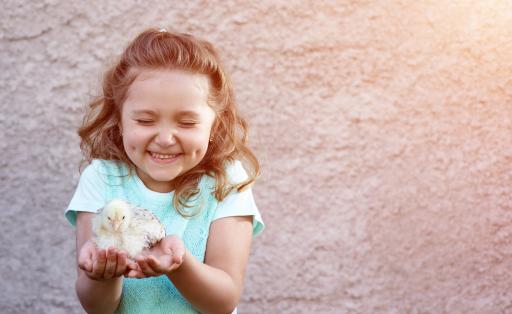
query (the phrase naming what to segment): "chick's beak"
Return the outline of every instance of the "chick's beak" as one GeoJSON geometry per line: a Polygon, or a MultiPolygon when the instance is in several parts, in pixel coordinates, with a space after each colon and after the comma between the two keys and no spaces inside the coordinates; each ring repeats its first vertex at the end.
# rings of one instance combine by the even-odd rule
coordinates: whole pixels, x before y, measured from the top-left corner
{"type": "Polygon", "coordinates": [[[121,223],[122,222],[116,219],[115,218],[112,222],[112,226],[114,231],[117,231],[118,230],[121,223]]]}

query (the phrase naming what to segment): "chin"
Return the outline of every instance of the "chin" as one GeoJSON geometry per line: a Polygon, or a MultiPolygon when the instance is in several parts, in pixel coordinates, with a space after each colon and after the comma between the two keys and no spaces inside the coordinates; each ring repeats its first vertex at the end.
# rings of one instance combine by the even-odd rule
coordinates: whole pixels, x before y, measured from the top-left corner
{"type": "Polygon", "coordinates": [[[174,179],[181,174],[181,172],[173,170],[171,171],[167,171],[163,170],[165,171],[154,171],[153,173],[149,173],[151,178],[156,181],[161,182],[166,182],[170,181],[174,179]]]}

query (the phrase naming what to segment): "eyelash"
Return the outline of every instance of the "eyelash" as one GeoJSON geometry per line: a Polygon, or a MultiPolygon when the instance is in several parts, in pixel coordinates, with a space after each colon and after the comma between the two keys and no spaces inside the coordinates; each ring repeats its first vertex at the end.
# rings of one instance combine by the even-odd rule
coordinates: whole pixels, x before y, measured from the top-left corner
{"type": "MultiPolygon", "coordinates": [[[[184,122],[179,122],[179,125],[183,127],[193,127],[199,123],[192,121],[182,121],[184,122]]],[[[137,119],[135,120],[138,124],[143,125],[150,125],[154,123],[154,121],[150,120],[145,120],[137,119]]]]}
{"type": "Polygon", "coordinates": [[[198,122],[194,122],[184,121],[186,122],[182,122],[178,123],[182,126],[187,127],[192,127],[196,125],[197,123],[198,122]]]}
{"type": "Polygon", "coordinates": [[[144,125],[148,125],[153,123],[153,121],[151,120],[142,120],[136,119],[138,120],[134,120],[139,124],[144,125]]]}

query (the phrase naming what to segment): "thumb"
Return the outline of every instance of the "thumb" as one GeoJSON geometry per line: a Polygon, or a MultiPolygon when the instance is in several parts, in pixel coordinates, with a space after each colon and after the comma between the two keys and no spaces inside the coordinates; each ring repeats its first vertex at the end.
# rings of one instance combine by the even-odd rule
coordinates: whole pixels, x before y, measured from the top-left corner
{"type": "Polygon", "coordinates": [[[87,245],[82,246],[82,248],[79,254],[78,263],[79,268],[89,272],[92,271],[92,253],[90,249],[87,245]]]}
{"type": "Polygon", "coordinates": [[[79,268],[85,271],[90,272],[92,271],[92,261],[87,259],[79,259],[78,264],[79,268]]]}
{"type": "Polygon", "coordinates": [[[184,246],[176,246],[172,251],[172,259],[173,263],[181,264],[183,260],[185,254],[185,250],[184,246]]]}

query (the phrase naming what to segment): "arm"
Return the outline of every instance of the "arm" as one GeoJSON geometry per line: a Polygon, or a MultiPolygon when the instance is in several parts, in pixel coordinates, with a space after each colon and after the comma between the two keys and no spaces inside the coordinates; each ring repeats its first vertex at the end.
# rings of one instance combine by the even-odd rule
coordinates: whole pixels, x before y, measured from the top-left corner
{"type": "Polygon", "coordinates": [[[211,226],[205,254],[205,263],[200,262],[189,252],[184,248],[182,240],[175,236],[168,236],[161,240],[158,245],[149,249],[142,255],[136,258],[139,267],[131,269],[128,273],[128,277],[139,278],[166,275],[186,299],[197,309],[204,313],[231,313],[238,303],[242,290],[245,271],[249,256],[252,237],[252,216],[235,216],[218,219],[214,221],[211,226]]]}
{"type": "Polygon", "coordinates": [[[237,216],[218,219],[212,223],[206,249],[204,264],[199,261],[186,250],[181,266],[168,275],[170,279],[186,299],[195,307],[203,313],[231,313],[238,303],[242,290],[245,271],[249,256],[252,237],[252,216],[237,216]]]}
{"type": "Polygon", "coordinates": [[[123,279],[122,275],[126,266],[126,257],[124,253],[119,253],[114,250],[110,250],[106,251],[97,249],[91,240],[92,236],[91,220],[94,214],[82,212],[77,213],[76,232],[77,267],[78,275],[76,283],[76,292],[80,302],[87,313],[110,313],[114,312],[118,305],[120,300],[122,289],[123,279]]]}

